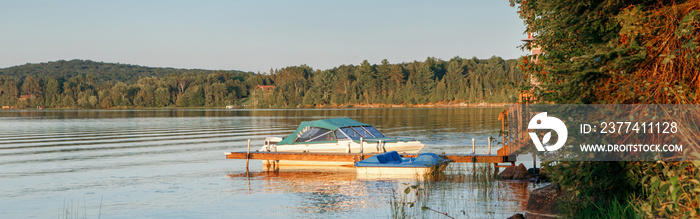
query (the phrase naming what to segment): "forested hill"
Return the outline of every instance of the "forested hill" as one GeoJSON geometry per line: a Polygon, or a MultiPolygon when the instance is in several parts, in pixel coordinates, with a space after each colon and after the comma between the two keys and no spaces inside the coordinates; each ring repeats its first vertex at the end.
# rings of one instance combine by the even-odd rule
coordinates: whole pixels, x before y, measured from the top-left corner
{"type": "MultiPolygon", "coordinates": [[[[162,68],[149,67],[127,64],[98,62],[89,60],[75,60],[68,61],[62,60],[50,62],[34,64],[28,64],[0,69],[0,76],[7,76],[21,78],[28,76],[32,76],[36,78],[52,77],[57,78],[69,78],[80,75],[92,77],[97,82],[115,82],[136,83],[140,77],[163,77],[170,74],[195,73],[204,74],[212,73],[212,70],[188,69],[162,68]]],[[[242,71],[228,71],[235,73],[245,73],[242,71]]]]}
{"type": "Polygon", "coordinates": [[[238,105],[251,108],[294,108],[364,104],[421,104],[441,102],[476,103],[496,103],[515,102],[521,87],[527,84],[519,69],[518,60],[504,60],[498,56],[485,59],[455,57],[447,61],[434,58],[406,63],[391,64],[385,59],[379,64],[371,64],[365,61],[358,65],[345,65],[325,70],[315,70],[305,65],[274,69],[268,74],[257,74],[250,72],[175,69],[171,68],[154,68],[130,65],[75,60],[23,65],[0,70],[0,106],[21,108],[48,107],[88,108],[161,107],[175,106],[180,107],[221,107],[227,105],[238,105]]]}

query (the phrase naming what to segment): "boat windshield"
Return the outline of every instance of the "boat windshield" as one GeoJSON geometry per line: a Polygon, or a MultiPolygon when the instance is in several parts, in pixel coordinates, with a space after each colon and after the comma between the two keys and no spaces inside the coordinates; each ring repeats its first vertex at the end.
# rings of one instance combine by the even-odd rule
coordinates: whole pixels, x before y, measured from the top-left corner
{"type": "MultiPolygon", "coordinates": [[[[380,138],[385,136],[382,134],[377,130],[373,127],[369,126],[356,126],[352,127],[349,127],[338,129],[347,135],[349,137],[354,140],[358,140],[361,138],[380,138]]],[[[338,138],[346,138],[343,134],[343,137],[340,137],[342,134],[341,135],[337,134],[338,138]]]]}
{"type": "Polygon", "coordinates": [[[339,129],[335,131],[335,134],[338,140],[344,139],[346,140],[351,139],[351,137],[347,135],[340,129],[339,129]]]}
{"type": "Polygon", "coordinates": [[[363,128],[376,138],[378,138],[385,137],[385,136],[373,127],[371,126],[364,126],[366,127],[361,127],[363,128]]]}
{"type": "Polygon", "coordinates": [[[330,130],[321,128],[313,127],[307,130],[296,139],[295,142],[305,142],[326,141],[331,141],[336,140],[334,133],[330,130]]]}

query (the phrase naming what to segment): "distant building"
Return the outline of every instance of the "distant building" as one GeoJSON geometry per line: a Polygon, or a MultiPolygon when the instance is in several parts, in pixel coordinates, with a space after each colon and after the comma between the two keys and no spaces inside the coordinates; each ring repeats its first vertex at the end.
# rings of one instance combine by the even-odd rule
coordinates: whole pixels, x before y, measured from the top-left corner
{"type": "Polygon", "coordinates": [[[264,91],[269,91],[275,88],[275,86],[273,85],[257,85],[255,89],[255,90],[262,89],[264,91]]]}
{"type": "MultiPolygon", "coordinates": [[[[540,46],[536,44],[537,36],[533,36],[533,33],[528,33],[528,38],[526,39],[520,40],[526,42],[531,45],[530,46],[531,50],[530,51],[531,53],[529,57],[531,62],[536,63],[539,61],[539,57],[542,52],[543,52],[541,46],[540,46]]],[[[531,73],[530,78],[530,82],[533,86],[537,87],[541,84],[538,79],[534,77],[531,73]]]]}
{"type": "Polygon", "coordinates": [[[276,87],[273,85],[257,85],[253,90],[251,95],[252,103],[253,107],[257,108],[258,105],[261,98],[263,99],[267,99],[271,94],[272,96],[272,90],[276,87]],[[262,92],[258,92],[259,89],[262,92]]]}
{"type": "Polygon", "coordinates": [[[532,61],[537,62],[540,54],[543,52],[541,46],[540,46],[533,42],[537,40],[537,36],[533,36],[533,33],[528,33],[528,38],[526,39],[520,40],[529,43],[531,47],[531,52],[530,57],[532,61]]]}
{"type": "Polygon", "coordinates": [[[35,96],[33,95],[21,95],[18,100],[30,100],[35,98],[35,96]]]}
{"type": "MultiPolygon", "coordinates": [[[[533,33],[528,32],[528,38],[521,40],[528,43],[530,48],[530,52],[529,58],[531,62],[536,64],[539,60],[539,56],[543,53],[541,46],[537,45],[536,41],[538,36],[533,36],[533,33]]],[[[541,83],[533,74],[530,74],[529,77],[530,84],[534,87],[529,90],[520,92],[519,101],[521,103],[536,103],[537,101],[533,93],[535,87],[539,87],[541,83]]]]}

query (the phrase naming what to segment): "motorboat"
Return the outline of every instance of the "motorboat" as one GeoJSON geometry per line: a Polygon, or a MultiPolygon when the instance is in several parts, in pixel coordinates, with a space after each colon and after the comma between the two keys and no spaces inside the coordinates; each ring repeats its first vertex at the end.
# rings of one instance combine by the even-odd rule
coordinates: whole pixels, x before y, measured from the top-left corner
{"type": "MultiPolygon", "coordinates": [[[[263,146],[257,151],[282,152],[311,153],[355,153],[372,154],[383,153],[389,151],[395,151],[399,153],[417,153],[426,146],[416,139],[392,137],[387,137],[371,125],[360,122],[347,117],[302,122],[295,131],[283,138],[279,137],[266,137],[263,146]]],[[[276,161],[275,165],[331,165],[352,166],[354,162],[318,161],[276,161]]],[[[262,162],[266,164],[267,160],[262,162]]]]}

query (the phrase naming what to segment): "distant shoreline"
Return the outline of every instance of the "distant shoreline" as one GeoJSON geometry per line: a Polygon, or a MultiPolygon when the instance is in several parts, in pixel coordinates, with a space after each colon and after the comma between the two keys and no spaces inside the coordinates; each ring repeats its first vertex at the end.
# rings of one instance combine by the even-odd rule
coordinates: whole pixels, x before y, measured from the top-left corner
{"type": "Polygon", "coordinates": [[[357,104],[335,105],[323,106],[307,107],[310,108],[372,108],[470,108],[493,107],[505,107],[515,103],[487,103],[484,102],[480,103],[439,103],[417,104],[357,104]]]}
{"type": "Polygon", "coordinates": [[[368,109],[391,108],[483,108],[506,107],[515,103],[483,103],[439,103],[417,104],[335,104],[323,105],[309,106],[290,108],[260,108],[238,107],[231,108],[223,107],[174,107],[176,106],[168,107],[122,107],[100,108],[95,109],[81,108],[58,107],[54,108],[48,107],[40,109],[28,108],[18,108],[14,107],[8,108],[0,108],[0,111],[9,110],[150,110],[173,109],[248,109],[252,110],[259,109],[263,110],[276,109],[368,109]]]}

